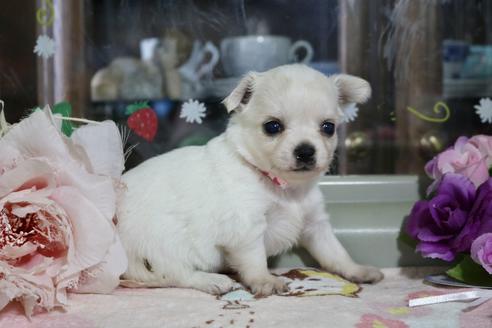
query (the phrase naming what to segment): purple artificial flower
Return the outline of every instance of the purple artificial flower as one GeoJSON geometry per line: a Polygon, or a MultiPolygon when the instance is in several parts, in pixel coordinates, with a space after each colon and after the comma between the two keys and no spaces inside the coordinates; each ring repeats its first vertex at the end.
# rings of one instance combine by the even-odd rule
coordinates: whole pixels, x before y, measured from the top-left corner
{"type": "Polygon", "coordinates": [[[492,232],[492,178],[489,178],[488,180],[481,184],[477,191],[475,201],[472,209],[470,213],[470,220],[472,224],[478,226],[477,236],[483,234],[492,232]]]}
{"type": "MultiPolygon", "coordinates": [[[[436,193],[432,199],[419,201],[413,207],[406,227],[408,234],[419,242],[417,246],[416,250],[421,252],[424,257],[437,258],[447,261],[452,261],[455,257],[456,253],[469,250],[472,242],[477,236],[480,222],[470,222],[470,216],[469,214],[473,207],[476,196],[476,189],[473,183],[465,176],[458,174],[450,173],[443,176],[436,193]]],[[[477,219],[479,214],[477,209],[477,219]]]]}
{"type": "Polygon", "coordinates": [[[474,261],[479,264],[490,274],[492,274],[492,233],[485,233],[480,236],[472,243],[471,250],[471,256],[474,261]]]}

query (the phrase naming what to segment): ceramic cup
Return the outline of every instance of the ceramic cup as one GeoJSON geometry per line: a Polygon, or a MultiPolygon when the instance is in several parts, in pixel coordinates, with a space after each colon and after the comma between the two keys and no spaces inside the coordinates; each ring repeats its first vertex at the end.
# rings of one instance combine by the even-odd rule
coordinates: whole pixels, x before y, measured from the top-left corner
{"type": "Polygon", "coordinates": [[[313,48],[309,42],[302,40],[297,41],[293,43],[289,38],[281,36],[244,36],[227,38],[222,40],[220,46],[221,59],[224,71],[228,77],[236,77],[241,76],[250,71],[265,71],[277,66],[295,62],[304,63],[309,63],[313,56],[313,48]],[[298,58],[298,51],[303,49],[305,53],[304,57],[298,58]]]}

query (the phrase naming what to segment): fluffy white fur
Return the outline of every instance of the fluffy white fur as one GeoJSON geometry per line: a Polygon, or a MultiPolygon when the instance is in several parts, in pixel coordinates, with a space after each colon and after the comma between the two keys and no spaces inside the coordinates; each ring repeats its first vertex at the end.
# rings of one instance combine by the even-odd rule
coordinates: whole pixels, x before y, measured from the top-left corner
{"type": "Polygon", "coordinates": [[[249,73],[224,101],[229,112],[233,112],[227,130],[204,146],[185,147],[148,160],[124,175],[127,191],[119,205],[118,228],[129,258],[129,267],[124,278],[142,282],[149,286],[166,286],[189,287],[216,294],[227,292],[233,285],[231,279],[217,272],[230,267],[238,272],[242,280],[254,293],[266,295],[285,290],[284,282],[270,274],[267,268],[267,257],[284,252],[298,243],[306,248],[322,267],[357,282],[376,282],[384,277],[378,269],[356,264],[334,236],[317,181],[329,168],[337,142],[336,134],[329,137],[320,132],[320,125],[327,120],[337,124],[340,118],[340,108],[347,102],[364,102],[370,97],[370,86],[365,80],[347,75],[337,75],[328,78],[316,71],[301,65],[286,65],[261,73],[249,73]],[[315,165],[308,170],[294,171],[299,165],[293,150],[302,143],[308,143],[315,148],[315,165]],[[280,120],[286,129],[278,135],[270,136],[263,131],[263,124],[273,118],[280,120]],[[289,186],[283,190],[260,172],[267,172],[286,181],[289,186]]]}

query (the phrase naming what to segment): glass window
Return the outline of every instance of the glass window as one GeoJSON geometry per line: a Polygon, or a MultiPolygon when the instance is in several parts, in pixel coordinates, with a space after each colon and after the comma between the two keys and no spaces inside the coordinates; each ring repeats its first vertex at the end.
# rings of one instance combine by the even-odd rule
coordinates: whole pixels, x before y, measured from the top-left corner
{"type": "Polygon", "coordinates": [[[8,122],[18,121],[34,107],[66,101],[71,104],[74,116],[97,120],[114,119],[129,132],[129,145],[137,144],[127,164],[131,167],[152,156],[185,145],[203,144],[223,131],[227,123],[227,113],[220,102],[232,89],[244,73],[251,69],[259,71],[287,63],[302,62],[328,75],[343,72],[363,77],[372,84],[373,94],[369,103],[350,109],[349,122],[339,128],[340,144],[333,174],[422,174],[424,165],[433,155],[451,145],[458,136],[492,132],[492,2],[485,0],[329,0],[194,0],[173,0],[131,1],[90,0],[78,1],[39,0],[30,1],[3,2],[0,14],[0,99],[5,100],[5,111],[8,122]],[[149,118],[138,115],[148,107],[149,118]]]}

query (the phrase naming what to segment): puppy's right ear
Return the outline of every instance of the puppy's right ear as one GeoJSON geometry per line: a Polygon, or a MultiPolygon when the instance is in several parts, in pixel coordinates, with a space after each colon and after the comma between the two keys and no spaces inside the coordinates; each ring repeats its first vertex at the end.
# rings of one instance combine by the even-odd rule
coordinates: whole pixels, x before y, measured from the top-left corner
{"type": "Polygon", "coordinates": [[[254,72],[249,72],[246,76],[242,78],[238,85],[236,87],[222,102],[225,106],[228,113],[236,110],[240,110],[246,105],[247,105],[253,95],[255,83],[258,73],[254,72]]]}
{"type": "Polygon", "coordinates": [[[351,103],[364,103],[370,98],[371,94],[371,88],[369,83],[365,80],[361,78],[354,76],[346,74],[337,74],[330,77],[334,83],[338,90],[339,96],[339,102],[341,106],[344,106],[351,103]]]}

